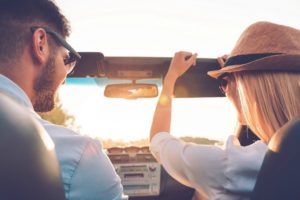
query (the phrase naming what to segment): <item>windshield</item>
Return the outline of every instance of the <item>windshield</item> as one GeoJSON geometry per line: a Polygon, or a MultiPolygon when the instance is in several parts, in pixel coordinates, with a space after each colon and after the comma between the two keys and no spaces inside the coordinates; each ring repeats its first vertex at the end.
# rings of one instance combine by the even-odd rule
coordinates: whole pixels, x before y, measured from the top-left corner
{"type": "MultiPolygon", "coordinates": [[[[136,0],[124,1],[120,0],[106,1],[89,0],[85,1],[59,0],[57,2],[71,22],[72,32],[69,42],[79,51],[92,51],[101,52],[106,56],[119,56],[172,57],[176,51],[184,50],[198,53],[198,57],[207,58],[215,58],[231,51],[240,33],[250,24],[256,21],[270,21],[296,27],[300,27],[299,1],[295,0],[288,1],[283,5],[281,1],[239,1],[235,0],[223,1],[212,0],[208,1],[189,0],[185,1],[170,0],[162,1],[155,0],[151,1],[136,0]]],[[[108,98],[104,97],[104,85],[109,80],[89,78],[81,79],[69,78],[59,91],[59,95],[63,106],[75,119],[77,128],[81,134],[85,134],[105,140],[114,141],[116,145],[118,141],[126,142],[142,140],[141,146],[148,142],[148,137],[157,98],[129,100],[108,98]]],[[[225,139],[229,134],[233,134],[236,121],[235,110],[227,99],[219,97],[220,98],[182,98],[174,99],[173,106],[171,133],[176,136],[201,137],[219,140],[225,139]]]]}
{"type": "MultiPolygon", "coordinates": [[[[139,142],[144,145],[148,143],[148,137],[154,111],[158,98],[150,98],[130,100],[110,98],[104,97],[104,85],[110,82],[105,78],[69,78],[66,83],[60,90],[59,95],[64,108],[72,115],[76,117],[76,124],[79,128],[80,133],[88,135],[104,140],[113,140],[116,142],[124,142],[129,143],[133,141],[144,140],[139,142]]],[[[172,125],[172,134],[182,137],[186,136],[191,137],[201,137],[219,140],[222,140],[233,132],[235,124],[235,112],[232,106],[226,98],[177,98],[173,100],[172,125]]]]}

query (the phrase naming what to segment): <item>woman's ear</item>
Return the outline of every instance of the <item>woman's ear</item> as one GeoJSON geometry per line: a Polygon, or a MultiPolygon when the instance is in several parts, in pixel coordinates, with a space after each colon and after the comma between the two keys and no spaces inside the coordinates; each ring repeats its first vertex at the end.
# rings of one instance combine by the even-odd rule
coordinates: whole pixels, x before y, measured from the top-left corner
{"type": "Polygon", "coordinates": [[[32,37],[33,55],[36,59],[39,64],[43,64],[46,63],[48,56],[49,51],[49,47],[47,38],[47,34],[45,30],[41,28],[37,28],[39,29],[36,29],[32,36],[32,37]]]}

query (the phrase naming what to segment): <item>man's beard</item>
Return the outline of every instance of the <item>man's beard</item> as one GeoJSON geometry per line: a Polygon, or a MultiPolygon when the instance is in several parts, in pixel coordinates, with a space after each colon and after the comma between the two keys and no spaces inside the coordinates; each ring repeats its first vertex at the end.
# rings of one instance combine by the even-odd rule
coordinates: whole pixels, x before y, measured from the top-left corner
{"type": "Polygon", "coordinates": [[[54,84],[55,72],[55,59],[54,55],[50,55],[49,59],[45,65],[41,74],[37,79],[34,84],[35,97],[35,101],[33,103],[34,110],[37,112],[46,112],[50,111],[54,108],[55,102],[55,97],[56,89],[54,84]]]}

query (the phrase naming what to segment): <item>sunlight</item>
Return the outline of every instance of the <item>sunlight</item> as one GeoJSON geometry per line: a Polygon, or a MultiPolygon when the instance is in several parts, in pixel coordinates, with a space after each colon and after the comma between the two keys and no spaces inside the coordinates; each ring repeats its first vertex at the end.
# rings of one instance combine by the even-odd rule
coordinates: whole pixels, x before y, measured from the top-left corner
{"type": "MultiPolygon", "coordinates": [[[[150,130],[153,115],[158,98],[132,100],[107,98],[103,96],[104,88],[94,85],[64,85],[59,92],[64,106],[68,111],[76,117],[76,121],[81,128],[81,134],[85,134],[94,137],[98,137],[104,139],[122,140],[127,141],[143,139],[148,138],[150,130]]],[[[235,113],[233,108],[226,98],[185,98],[183,99],[174,99],[173,103],[172,124],[171,131],[173,135],[180,136],[205,137],[212,139],[224,140],[230,134],[232,134],[235,126],[235,113]]]]}
{"type": "Polygon", "coordinates": [[[44,144],[48,151],[53,151],[55,147],[55,145],[53,141],[49,135],[49,133],[48,135],[44,128],[39,128],[42,130],[38,131],[41,133],[39,134],[44,144]]]}
{"type": "Polygon", "coordinates": [[[217,57],[229,52],[232,48],[241,32],[249,25],[257,21],[271,21],[277,23],[281,23],[295,27],[300,27],[299,14],[298,8],[300,4],[298,0],[279,1],[267,0],[261,1],[257,0],[247,1],[229,0],[225,1],[217,0],[204,1],[196,0],[188,0],[184,1],[178,0],[153,0],[149,1],[145,0],[129,0],[131,1],[117,0],[102,1],[96,0],[77,1],[71,0],[56,0],[66,15],[70,20],[73,30],[70,39],[71,44],[77,49],[81,51],[100,51],[106,56],[172,56],[176,51],[185,50],[197,52],[200,57],[217,57]]]}
{"type": "MultiPolygon", "coordinates": [[[[154,0],[150,1],[142,0],[132,0],[128,1],[118,0],[103,1],[93,0],[80,1],[68,0],[56,0],[63,12],[70,21],[72,28],[72,33],[68,40],[77,51],[101,52],[106,56],[123,56],[172,57],[175,52],[182,50],[198,53],[200,58],[215,58],[230,52],[238,37],[245,28],[256,21],[270,21],[276,23],[288,25],[296,28],[300,28],[299,11],[300,4],[298,0],[278,1],[267,0],[263,1],[212,0],[208,1],[190,0],[185,1],[175,0],[154,0]]],[[[96,86],[72,86],[64,85],[60,92],[63,103],[68,111],[76,116],[77,122],[81,128],[81,133],[101,138],[130,140],[143,138],[147,138],[149,132],[157,98],[132,100],[114,99],[106,99],[103,95],[103,88],[96,86]]],[[[174,99],[172,118],[172,134],[179,136],[184,135],[223,139],[234,131],[236,116],[232,105],[224,98],[208,99],[174,99]]]]}

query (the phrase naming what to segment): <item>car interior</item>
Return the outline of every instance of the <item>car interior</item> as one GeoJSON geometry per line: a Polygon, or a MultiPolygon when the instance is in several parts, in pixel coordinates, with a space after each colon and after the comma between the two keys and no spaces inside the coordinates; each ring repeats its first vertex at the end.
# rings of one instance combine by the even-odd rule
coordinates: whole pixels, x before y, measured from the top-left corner
{"type": "MultiPolygon", "coordinates": [[[[44,129],[18,105],[6,97],[0,94],[0,108],[1,138],[0,143],[2,163],[0,168],[1,186],[1,196],[5,199],[64,199],[63,189],[59,176],[59,169],[53,148],[45,136],[44,129]],[[11,152],[8,157],[6,152],[11,152]]],[[[87,77],[108,78],[119,83],[107,85],[103,95],[109,98],[122,98],[130,100],[140,98],[148,98],[158,95],[157,86],[146,81],[150,79],[163,79],[168,69],[171,59],[166,57],[105,57],[101,52],[81,52],[82,59],[69,78],[83,78],[87,77]],[[117,80],[126,80],[126,83],[121,83],[117,80]]],[[[122,181],[124,192],[131,200],[189,200],[193,198],[194,190],[178,182],[170,176],[151,154],[148,146],[141,147],[135,146],[113,147],[107,149],[107,153],[122,181]]],[[[268,150],[251,199],[292,199],[296,196],[300,198],[300,193],[298,189],[300,185],[300,176],[299,171],[300,163],[298,145],[300,141],[299,133],[300,129],[300,121],[297,119],[283,127],[270,142],[268,150]]],[[[206,75],[206,71],[219,68],[216,59],[200,58],[196,66],[192,68],[177,81],[174,98],[213,97],[221,97],[223,93],[219,91],[217,81],[206,75]]],[[[247,127],[236,127],[236,132],[242,145],[249,145],[258,139],[247,127]]]]}
{"type": "MultiPolygon", "coordinates": [[[[155,81],[162,81],[168,69],[171,59],[167,57],[105,57],[101,52],[80,52],[82,58],[75,69],[69,76],[71,78],[81,78],[85,77],[106,78],[110,80],[109,84],[105,86],[104,95],[109,98],[121,98],[130,100],[141,98],[149,98],[158,96],[157,86],[155,81]],[[147,83],[150,80],[155,82],[151,84],[147,83]],[[124,83],[118,83],[121,81],[128,81],[124,83]]],[[[193,198],[194,190],[180,183],[171,177],[155,159],[150,152],[148,146],[141,147],[133,146],[127,147],[112,147],[107,150],[108,155],[121,179],[125,194],[131,199],[141,200],[145,199],[170,200],[187,200],[193,198]]],[[[196,65],[188,70],[185,74],[178,79],[175,86],[174,98],[197,98],[222,97],[223,95],[219,89],[219,85],[217,81],[207,75],[207,71],[219,68],[219,66],[216,59],[204,58],[199,58],[196,65]]],[[[258,139],[248,128],[243,126],[235,128],[239,137],[242,145],[246,145],[250,144],[258,139]]]]}

